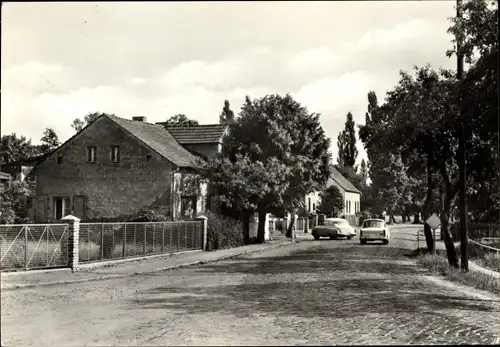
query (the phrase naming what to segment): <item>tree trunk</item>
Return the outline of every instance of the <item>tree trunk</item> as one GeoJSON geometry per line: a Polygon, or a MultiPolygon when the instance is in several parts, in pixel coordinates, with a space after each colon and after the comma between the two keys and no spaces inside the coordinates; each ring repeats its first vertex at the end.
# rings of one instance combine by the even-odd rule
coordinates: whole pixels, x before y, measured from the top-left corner
{"type": "Polygon", "coordinates": [[[430,160],[430,154],[428,154],[427,161],[427,192],[426,197],[423,208],[422,214],[424,226],[424,234],[426,241],[427,248],[430,253],[434,253],[435,249],[434,248],[434,240],[431,228],[425,222],[428,218],[432,209],[432,200],[433,194],[434,184],[432,176],[432,170],[430,160]]]}
{"type": "Polygon", "coordinates": [[[265,241],[265,230],[266,216],[267,212],[263,209],[259,209],[258,214],[258,227],[257,234],[256,243],[264,243],[265,241]]]}
{"type": "Polygon", "coordinates": [[[390,224],[396,224],[396,221],[393,213],[390,214],[390,220],[389,218],[390,224]]]}
{"type": "Polygon", "coordinates": [[[296,210],[292,210],[291,215],[291,220],[288,226],[287,232],[286,233],[286,237],[289,238],[293,238],[293,230],[295,226],[295,218],[296,210]]]}
{"type": "Polygon", "coordinates": [[[450,266],[457,268],[459,267],[459,262],[458,257],[450,230],[449,220],[452,208],[456,196],[452,196],[451,192],[448,190],[445,195],[444,199],[443,208],[441,216],[441,232],[444,238],[446,250],[448,261],[450,266]]]}
{"type": "Polygon", "coordinates": [[[249,244],[250,242],[250,235],[249,231],[250,225],[250,212],[248,211],[244,211],[242,214],[242,222],[243,232],[244,242],[245,244],[249,244]]]}
{"type": "Polygon", "coordinates": [[[414,215],[414,219],[413,224],[421,224],[420,218],[420,214],[419,212],[415,212],[414,215]]]}

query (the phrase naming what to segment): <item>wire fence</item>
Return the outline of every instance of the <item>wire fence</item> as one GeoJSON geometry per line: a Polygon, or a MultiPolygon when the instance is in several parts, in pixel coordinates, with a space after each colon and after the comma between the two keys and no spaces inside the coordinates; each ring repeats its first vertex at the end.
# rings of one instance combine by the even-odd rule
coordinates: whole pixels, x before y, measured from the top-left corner
{"type": "Polygon", "coordinates": [[[0,225],[0,248],[1,270],[4,271],[8,270],[33,269],[61,267],[68,266],[69,262],[68,253],[68,224],[14,224],[12,225],[0,225]]]}
{"type": "Polygon", "coordinates": [[[81,223],[79,234],[79,263],[85,263],[139,257],[202,249],[202,221],[184,221],[179,222],[130,223],[81,223]]]}

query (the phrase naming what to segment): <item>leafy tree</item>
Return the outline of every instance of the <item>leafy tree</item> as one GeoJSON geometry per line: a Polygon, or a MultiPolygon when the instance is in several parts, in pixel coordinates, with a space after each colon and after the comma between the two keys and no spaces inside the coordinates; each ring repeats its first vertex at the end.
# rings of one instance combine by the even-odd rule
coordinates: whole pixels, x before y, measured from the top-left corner
{"type": "Polygon", "coordinates": [[[459,8],[462,13],[461,18],[453,17],[449,18],[451,24],[447,32],[453,35],[452,43],[454,47],[446,52],[448,57],[457,54],[457,41],[461,42],[460,51],[467,63],[472,64],[480,57],[487,56],[498,51],[498,44],[499,40],[498,33],[498,1],[486,0],[462,0],[459,8]]]}
{"type": "Polygon", "coordinates": [[[233,122],[235,117],[234,118],[234,113],[230,108],[230,104],[228,100],[225,100],[223,109],[220,116],[220,121],[219,119],[220,124],[227,124],[233,122]]]}
{"type": "Polygon", "coordinates": [[[345,165],[345,157],[346,137],[346,133],[344,129],[342,132],[339,132],[337,139],[338,154],[337,157],[337,163],[339,166],[344,167],[345,165]]]}
{"type": "Polygon", "coordinates": [[[344,200],[341,192],[336,186],[332,185],[325,189],[324,191],[320,192],[320,196],[321,200],[318,209],[319,212],[328,216],[329,217],[336,217],[342,214],[344,207],[344,200]]]}
{"type": "Polygon", "coordinates": [[[355,125],[351,111],[347,113],[346,119],[345,128],[338,136],[338,159],[337,161],[339,165],[349,167],[354,167],[357,158],[358,152],[356,146],[356,142],[355,125]]]}
{"type": "Polygon", "coordinates": [[[321,188],[328,181],[330,157],[329,143],[319,122],[319,114],[310,113],[290,96],[269,95],[262,98],[251,100],[247,97],[239,116],[230,126],[229,134],[225,140],[223,156],[208,161],[203,170],[205,177],[213,181],[226,201],[241,208],[258,212],[259,222],[257,242],[263,242],[266,213],[284,208],[293,213],[302,205],[305,195],[321,188]]]}
{"type": "Polygon", "coordinates": [[[85,115],[83,121],[79,118],[74,119],[74,120],[71,126],[75,129],[76,132],[79,132],[86,126],[102,115],[106,115],[106,113],[97,112],[93,112],[86,115],[85,115]]]}
{"type": "Polygon", "coordinates": [[[27,221],[28,213],[26,206],[27,200],[31,195],[31,193],[27,183],[22,181],[13,180],[15,181],[8,181],[2,190],[0,196],[0,224],[10,224],[23,223],[27,221]]]}
{"type": "Polygon", "coordinates": [[[9,135],[5,135],[1,137],[1,158],[3,163],[9,163],[20,160],[24,160],[29,159],[36,156],[40,154],[40,152],[37,147],[31,144],[31,140],[29,140],[24,136],[18,136],[15,132],[9,135]]]}
{"type": "Polygon", "coordinates": [[[198,121],[188,119],[186,115],[182,114],[178,114],[173,116],[165,122],[165,127],[188,127],[197,126],[199,125],[198,121]]]}
{"type": "Polygon", "coordinates": [[[359,173],[361,177],[363,183],[366,185],[369,177],[369,170],[368,165],[365,160],[366,159],[362,159],[360,166],[360,171],[359,173]]]}
{"type": "Polygon", "coordinates": [[[60,142],[56,133],[52,128],[46,128],[41,139],[40,140],[42,144],[41,144],[40,148],[42,152],[44,154],[49,152],[56,148],[60,145],[60,142]]]}

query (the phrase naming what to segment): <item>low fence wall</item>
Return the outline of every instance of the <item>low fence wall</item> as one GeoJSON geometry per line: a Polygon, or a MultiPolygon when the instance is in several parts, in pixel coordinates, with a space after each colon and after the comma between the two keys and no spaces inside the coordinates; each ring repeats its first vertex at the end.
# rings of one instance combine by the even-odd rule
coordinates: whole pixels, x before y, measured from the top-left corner
{"type": "Polygon", "coordinates": [[[79,231],[79,263],[83,263],[130,258],[200,249],[202,249],[202,231],[203,227],[201,221],[185,221],[181,222],[128,223],[81,223],[79,231]]]}
{"type": "Polygon", "coordinates": [[[1,270],[23,270],[58,267],[76,267],[78,264],[140,257],[201,249],[205,249],[207,224],[205,217],[194,221],[143,223],[80,223],[77,217],[69,216],[62,219],[67,224],[23,225],[0,225],[1,270]]]}
{"type": "Polygon", "coordinates": [[[69,224],[58,224],[30,224],[8,225],[0,225],[0,268],[2,271],[18,269],[23,269],[25,270],[68,266],[68,245],[69,224]]]}

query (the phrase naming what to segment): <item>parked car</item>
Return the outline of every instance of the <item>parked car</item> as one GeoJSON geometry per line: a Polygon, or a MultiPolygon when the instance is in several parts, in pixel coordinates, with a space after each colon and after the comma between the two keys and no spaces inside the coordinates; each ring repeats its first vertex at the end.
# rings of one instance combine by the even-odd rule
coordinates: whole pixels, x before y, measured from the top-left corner
{"type": "Polygon", "coordinates": [[[318,240],[322,237],[328,237],[331,239],[336,239],[340,237],[345,237],[348,239],[352,239],[356,234],[355,229],[351,226],[349,224],[347,220],[340,218],[326,218],[323,225],[317,226],[313,228],[311,233],[314,239],[318,240]]]}
{"type": "Polygon", "coordinates": [[[390,239],[390,233],[389,229],[386,224],[385,220],[381,219],[366,219],[363,223],[362,227],[360,230],[360,244],[363,245],[368,241],[381,241],[385,244],[388,244],[390,239]]]}

